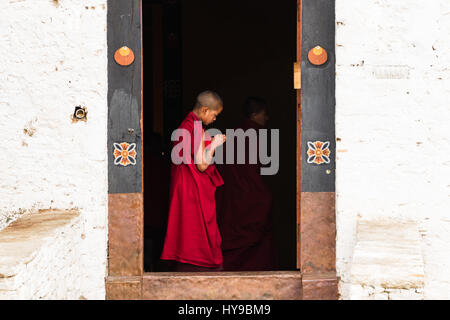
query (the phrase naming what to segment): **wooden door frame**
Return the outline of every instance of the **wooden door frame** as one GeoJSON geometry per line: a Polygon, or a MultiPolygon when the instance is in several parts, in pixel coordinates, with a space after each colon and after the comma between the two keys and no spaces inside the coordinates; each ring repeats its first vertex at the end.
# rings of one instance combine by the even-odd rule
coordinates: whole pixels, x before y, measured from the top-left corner
{"type": "Polygon", "coordinates": [[[142,104],[142,0],[109,0],[107,26],[108,54],[108,267],[105,282],[107,299],[263,299],[336,299],[338,295],[335,262],[336,242],[334,176],[335,167],[334,96],[334,72],[335,68],[334,51],[334,0],[297,0],[298,33],[297,38],[297,58],[301,65],[301,89],[297,90],[297,253],[299,271],[247,272],[195,273],[145,273],[143,267],[143,149],[142,104]],[[316,141],[330,141],[330,163],[318,165],[306,162],[308,143],[316,141]],[[114,151],[118,143],[135,144],[136,164],[124,166],[114,164],[114,151]],[[314,66],[308,60],[308,50],[319,44],[328,52],[328,61],[322,66],[314,66]],[[119,66],[114,59],[114,54],[121,46],[128,46],[134,52],[135,60],[130,66],[119,66]]]}

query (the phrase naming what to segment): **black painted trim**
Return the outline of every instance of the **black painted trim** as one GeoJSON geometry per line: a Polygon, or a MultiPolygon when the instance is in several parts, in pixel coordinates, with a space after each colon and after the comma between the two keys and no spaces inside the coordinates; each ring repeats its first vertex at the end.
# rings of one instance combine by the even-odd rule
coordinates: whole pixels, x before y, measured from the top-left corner
{"type": "Polygon", "coordinates": [[[142,149],[141,145],[142,135],[140,123],[141,113],[141,39],[140,0],[108,0],[107,29],[108,57],[108,193],[131,193],[142,192],[142,149]],[[115,142],[121,142],[136,143],[136,165],[122,166],[114,165],[113,151],[115,142]],[[132,49],[135,56],[134,62],[129,66],[121,66],[114,61],[114,51],[125,45],[132,49]]]}
{"type": "Polygon", "coordinates": [[[335,127],[335,0],[302,0],[302,51],[301,55],[302,85],[301,99],[302,107],[302,130],[301,152],[302,156],[301,171],[301,192],[335,192],[335,156],[336,152],[335,127]],[[320,165],[307,163],[307,152],[308,148],[307,141],[330,141],[330,163],[320,165]],[[310,63],[307,57],[309,50],[317,45],[322,46],[328,52],[328,60],[323,66],[315,66],[310,63]]]}

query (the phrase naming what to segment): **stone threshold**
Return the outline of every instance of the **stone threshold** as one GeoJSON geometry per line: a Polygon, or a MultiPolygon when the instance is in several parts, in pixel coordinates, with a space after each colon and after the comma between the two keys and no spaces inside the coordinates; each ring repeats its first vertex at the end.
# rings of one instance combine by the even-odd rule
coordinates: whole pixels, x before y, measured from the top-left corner
{"type": "Polygon", "coordinates": [[[140,300],[250,300],[291,300],[314,299],[337,299],[337,281],[335,273],[302,275],[300,271],[269,271],[267,272],[239,272],[171,273],[145,273],[141,276],[107,276],[106,283],[107,300],[114,300],[133,299],[140,300]]]}

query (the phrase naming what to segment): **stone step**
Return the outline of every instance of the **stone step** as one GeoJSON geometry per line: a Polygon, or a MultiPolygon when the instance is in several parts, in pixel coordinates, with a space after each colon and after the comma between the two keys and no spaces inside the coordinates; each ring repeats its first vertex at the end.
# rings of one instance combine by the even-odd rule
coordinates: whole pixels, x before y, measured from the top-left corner
{"type": "Polygon", "coordinates": [[[0,232],[0,299],[57,299],[65,295],[61,290],[67,282],[72,281],[70,273],[72,268],[71,264],[76,262],[79,257],[73,242],[80,238],[81,233],[79,212],[75,210],[45,210],[27,214],[12,223],[0,232]]]}
{"type": "Polygon", "coordinates": [[[350,274],[350,299],[423,299],[424,277],[424,263],[421,249],[419,228],[417,223],[413,221],[380,220],[368,221],[362,221],[357,224],[357,240],[354,250],[350,274]]]}

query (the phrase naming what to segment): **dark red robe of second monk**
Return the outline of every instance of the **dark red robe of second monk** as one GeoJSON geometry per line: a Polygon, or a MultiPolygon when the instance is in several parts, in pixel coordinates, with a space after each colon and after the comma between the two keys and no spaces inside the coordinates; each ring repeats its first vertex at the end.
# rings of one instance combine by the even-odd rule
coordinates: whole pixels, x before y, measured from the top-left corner
{"type": "MultiPolygon", "coordinates": [[[[216,219],[215,192],[217,187],[223,184],[223,180],[214,165],[210,165],[204,172],[200,172],[194,162],[194,121],[199,121],[198,117],[191,111],[178,129],[187,129],[191,137],[191,154],[182,157],[190,157],[192,163],[188,164],[183,163],[178,165],[172,163],[171,170],[171,180],[169,200],[169,210],[167,230],[161,259],[168,260],[173,260],[194,265],[213,268],[222,266],[221,238],[216,219]]],[[[182,137],[179,142],[175,142],[174,145],[188,142],[182,137]]],[[[196,134],[197,139],[201,139],[201,134],[196,134]]],[[[210,144],[205,141],[206,146],[210,144]]]]}
{"type": "MultiPolygon", "coordinates": [[[[236,140],[235,142],[235,164],[229,164],[219,165],[218,168],[225,182],[224,187],[217,193],[218,219],[222,237],[223,259],[223,266],[225,271],[252,271],[273,270],[277,268],[276,255],[272,233],[272,226],[270,214],[272,202],[272,194],[264,182],[260,174],[261,163],[252,164],[248,163],[250,147],[246,141],[246,164],[236,164],[236,140]]],[[[249,129],[255,129],[257,133],[262,127],[250,119],[246,119],[239,127],[245,131],[249,129]]],[[[224,154],[227,148],[224,144],[224,154]]]]}

